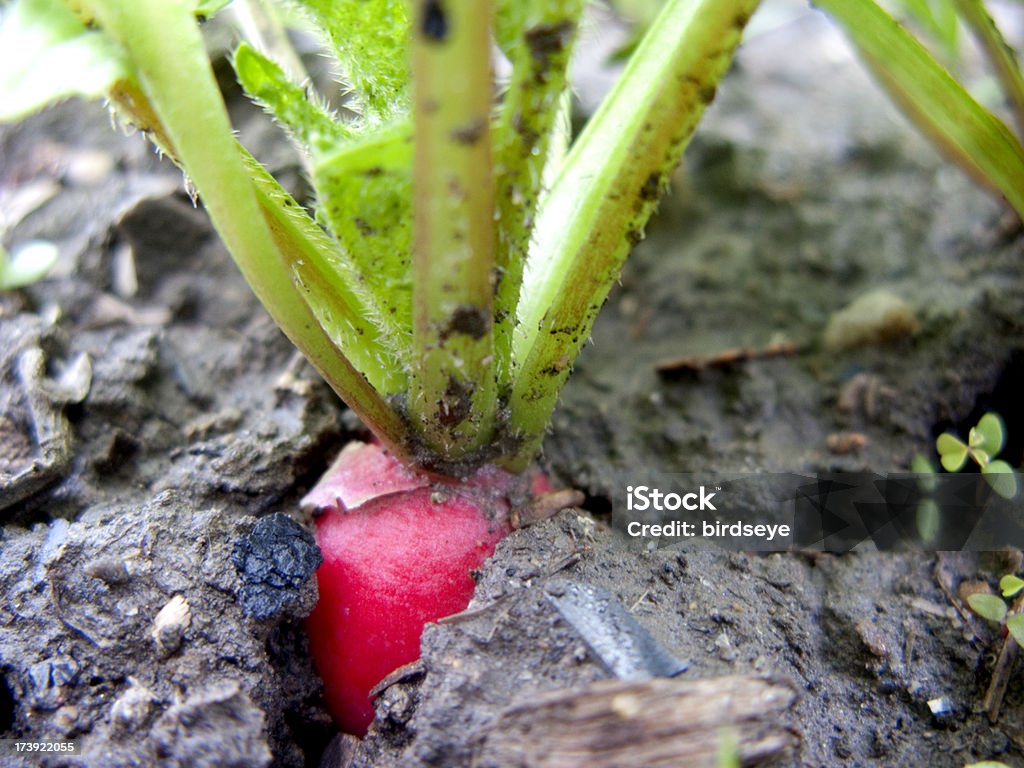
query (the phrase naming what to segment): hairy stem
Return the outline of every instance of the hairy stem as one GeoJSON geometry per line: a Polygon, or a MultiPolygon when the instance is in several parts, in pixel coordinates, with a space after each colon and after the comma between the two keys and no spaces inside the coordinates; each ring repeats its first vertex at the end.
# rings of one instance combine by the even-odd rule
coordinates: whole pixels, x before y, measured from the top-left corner
{"type": "Polygon", "coordinates": [[[621,78],[574,145],[540,210],[519,306],[519,323],[513,341],[515,376],[511,401],[511,424],[522,437],[521,450],[506,463],[518,470],[537,452],[559,393],[631,246],[642,237],[642,230],[666,186],[668,172],[679,162],[683,149],[726,70],[757,0],[669,0],[634,54],[621,78]]]}
{"type": "Polygon", "coordinates": [[[583,8],[583,0],[529,0],[521,36],[510,50],[514,71],[503,102],[500,120],[495,130],[495,168],[497,188],[497,237],[496,260],[499,278],[495,307],[495,343],[499,388],[502,395],[511,385],[511,349],[522,279],[552,136],[567,83],[567,71],[578,20],[583,8]]]}
{"type": "MultiPolygon", "coordinates": [[[[407,456],[403,422],[321,326],[292,281],[296,279],[283,252],[293,247],[297,226],[266,187],[254,182],[237,145],[192,12],[193,3],[183,0],[139,0],[129,3],[112,0],[93,0],[90,4],[103,28],[124,47],[136,68],[139,87],[123,89],[121,103],[133,105],[165,147],[188,173],[216,228],[252,288],[277,323],[345,401],[390,448],[407,456]]],[[[383,363],[372,354],[372,338],[364,363],[369,370],[383,363]]],[[[366,320],[353,313],[352,323],[366,324],[366,320]]],[[[353,336],[364,337],[353,327],[353,336]]],[[[383,379],[387,371],[377,370],[383,379]]]]}

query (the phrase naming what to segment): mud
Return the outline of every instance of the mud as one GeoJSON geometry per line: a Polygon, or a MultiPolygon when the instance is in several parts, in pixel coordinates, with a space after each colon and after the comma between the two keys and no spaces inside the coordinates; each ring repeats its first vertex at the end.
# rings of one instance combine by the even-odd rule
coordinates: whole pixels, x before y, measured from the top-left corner
{"type": "MultiPolygon", "coordinates": [[[[901,470],[945,428],[970,426],[986,409],[1000,412],[1008,425],[1007,459],[1019,466],[1024,446],[1020,392],[1024,374],[1024,239],[1001,228],[1003,210],[937,157],[889,105],[834,35],[814,16],[752,39],[716,98],[658,215],[628,263],[566,390],[543,459],[554,476],[587,492],[585,506],[507,537],[481,575],[472,615],[426,629],[422,670],[382,692],[372,733],[349,753],[356,766],[469,766],[510,706],[607,678],[608,673],[544,595],[552,580],[567,579],[607,589],[695,679],[740,672],[785,678],[801,693],[788,723],[801,745],[776,765],[961,765],[985,758],[1024,765],[1024,687],[1014,674],[1000,720],[992,725],[979,710],[998,637],[984,623],[958,615],[942,585],[1002,575],[1001,559],[871,553],[830,556],[627,550],[607,526],[614,490],[655,472],[901,470]],[[823,344],[828,321],[855,300],[882,287],[909,306],[920,330],[886,342],[836,352],[823,344]],[[664,375],[659,362],[781,343],[795,351],[664,375]],[[950,711],[936,717],[927,702],[947,698],[950,711]]],[[[0,508],[0,731],[29,738],[77,738],[84,754],[48,764],[96,766],[316,766],[333,735],[300,627],[316,596],[297,501],[358,427],[293,353],[245,287],[203,216],[180,190],[180,174],[151,155],[139,137],[119,137],[97,106],[70,103],[0,133],[0,189],[7,195],[34,188],[43,199],[4,236],[7,245],[40,236],[58,243],[63,257],[50,279],[0,300],[1,470],[10,477],[41,460],[30,403],[36,391],[17,372],[24,350],[39,350],[51,382],[84,354],[92,362],[87,395],[53,406],[71,430],[66,462],[51,462],[41,485],[0,508]],[[168,630],[156,616],[179,595],[187,605],[168,630]]],[[[255,121],[242,129],[299,188],[300,165],[255,121]]],[[[334,744],[325,765],[346,751],[334,744]]]]}

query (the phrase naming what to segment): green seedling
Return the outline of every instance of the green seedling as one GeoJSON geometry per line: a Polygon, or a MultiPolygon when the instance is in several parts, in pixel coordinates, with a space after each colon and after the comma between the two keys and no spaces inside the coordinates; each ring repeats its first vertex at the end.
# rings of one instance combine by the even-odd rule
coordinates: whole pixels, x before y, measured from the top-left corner
{"type": "Polygon", "coordinates": [[[1011,612],[1006,601],[1018,595],[1024,588],[1024,580],[1012,574],[1007,574],[1001,578],[999,585],[1002,597],[993,594],[981,593],[971,595],[968,599],[968,604],[977,615],[991,622],[1004,626],[1020,646],[1024,646],[1024,614],[1017,612],[1011,612]]]}
{"type": "Polygon", "coordinates": [[[1005,443],[1005,429],[1001,418],[996,413],[986,413],[970,431],[966,443],[953,433],[945,432],[936,439],[936,446],[943,468],[950,472],[959,472],[969,459],[977,464],[989,485],[997,494],[1008,499],[1014,498],[1017,492],[1017,484],[1013,469],[1007,462],[996,458],[1005,443]]]}
{"type": "MultiPolygon", "coordinates": [[[[1005,430],[1002,420],[997,414],[987,412],[970,431],[967,443],[951,433],[943,433],[936,441],[936,447],[942,467],[951,473],[962,470],[969,458],[977,464],[992,490],[1004,498],[1013,499],[1017,492],[1016,477],[1011,466],[1007,462],[995,458],[1005,445],[1005,430]]],[[[924,498],[918,505],[916,513],[916,524],[919,536],[926,545],[933,542],[939,531],[941,515],[937,502],[930,496],[937,488],[936,471],[930,460],[921,454],[916,454],[912,460],[911,471],[918,476],[917,481],[924,498]]]]}

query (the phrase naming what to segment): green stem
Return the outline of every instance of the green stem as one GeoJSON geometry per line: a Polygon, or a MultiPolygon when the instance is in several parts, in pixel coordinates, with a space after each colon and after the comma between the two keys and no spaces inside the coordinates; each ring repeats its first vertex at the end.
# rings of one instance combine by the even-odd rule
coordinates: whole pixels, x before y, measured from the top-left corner
{"type": "MultiPolygon", "coordinates": [[[[92,0],[91,6],[104,29],[123,46],[136,67],[141,88],[134,101],[167,148],[188,173],[215,226],[251,287],[279,326],[327,380],[339,395],[393,451],[408,457],[404,423],[330,337],[292,283],[295,278],[281,249],[289,250],[288,240],[296,234],[295,222],[265,186],[253,182],[240,154],[192,12],[194,3],[184,0],[92,0]]],[[[368,367],[384,365],[370,356],[366,360],[368,367]]]]}
{"type": "Polygon", "coordinates": [[[618,82],[572,148],[539,213],[519,307],[519,322],[512,345],[516,367],[510,418],[523,443],[518,453],[506,462],[511,468],[524,468],[538,449],[559,393],[632,244],[642,238],[642,230],[667,183],[666,176],[678,162],[687,141],[728,66],[757,0],[669,0],[641,43],[618,82]]]}
{"type": "Polygon", "coordinates": [[[520,36],[511,52],[513,72],[495,131],[495,169],[497,189],[497,237],[496,260],[499,278],[495,307],[495,355],[498,365],[499,392],[505,395],[511,386],[512,367],[511,351],[522,278],[551,142],[567,81],[567,71],[577,24],[583,5],[582,0],[531,0],[520,36]]]}
{"type": "Polygon", "coordinates": [[[494,420],[495,390],[492,319],[494,248],[494,213],[490,124],[492,83],[490,65],[490,3],[479,0],[418,0],[413,20],[412,47],[415,132],[413,254],[413,363],[409,409],[427,447],[445,461],[455,461],[483,447],[490,438],[494,420]]]}

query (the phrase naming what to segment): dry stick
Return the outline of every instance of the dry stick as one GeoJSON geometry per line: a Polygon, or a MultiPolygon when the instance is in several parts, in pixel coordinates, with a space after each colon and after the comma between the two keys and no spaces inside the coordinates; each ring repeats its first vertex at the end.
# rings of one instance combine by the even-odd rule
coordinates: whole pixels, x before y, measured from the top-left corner
{"type": "Polygon", "coordinates": [[[508,708],[482,737],[473,765],[529,765],[535,768],[608,768],[622,766],[715,768],[719,763],[722,734],[732,733],[742,765],[750,766],[779,759],[795,750],[800,741],[799,734],[785,722],[797,698],[793,684],[785,680],[737,676],[690,681],[656,679],[645,681],[601,681],[585,688],[556,691],[508,708]]]}

